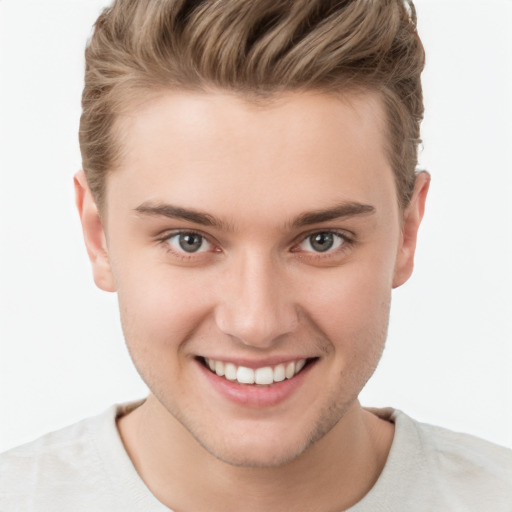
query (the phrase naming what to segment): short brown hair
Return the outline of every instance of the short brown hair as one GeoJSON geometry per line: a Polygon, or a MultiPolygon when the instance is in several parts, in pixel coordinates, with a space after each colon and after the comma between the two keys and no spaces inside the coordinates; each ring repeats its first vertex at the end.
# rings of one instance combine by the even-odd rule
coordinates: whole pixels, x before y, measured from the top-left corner
{"type": "Polygon", "coordinates": [[[382,95],[388,119],[388,154],[395,176],[399,202],[402,209],[408,204],[414,187],[423,105],[420,76],[424,66],[424,51],[416,30],[416,14],[412,2],[404,0],[117,0],[99,16],[85,53],[86,67],[80,127],[80,144],[86,177],[98,206],[104,203],[105,174],[113,169],[120,154],[121,144],[114,134],[114,122],[136,99],[160,90],[202,90],[215,88],[263,98],[287,91],[318,90],[328,92],[360,90],[378,91],[382,95]]]}

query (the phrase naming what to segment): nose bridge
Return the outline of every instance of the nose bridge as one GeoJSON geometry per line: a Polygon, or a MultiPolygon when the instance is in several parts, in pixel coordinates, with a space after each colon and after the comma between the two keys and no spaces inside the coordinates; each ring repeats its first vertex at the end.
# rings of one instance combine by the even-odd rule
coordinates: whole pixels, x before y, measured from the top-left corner
{"type": "Polygon", "coordinates": [[[248,250],[238,256],[227,271],[226,279],[222,287],[221,298],[216,314],[217,325],[225,333],[236,338],[244,344],[262,348],[270,347],[282,335],[292,332],[296,327],[298,320],[296,308],[286,281],[285,268],[270,255],[264,253],[260,250],[248,250]]]}

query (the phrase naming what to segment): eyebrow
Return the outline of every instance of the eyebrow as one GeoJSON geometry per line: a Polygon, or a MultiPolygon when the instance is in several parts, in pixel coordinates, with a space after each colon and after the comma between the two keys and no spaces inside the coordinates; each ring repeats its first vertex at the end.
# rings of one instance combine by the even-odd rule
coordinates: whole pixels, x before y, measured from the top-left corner
{"type": "MultiPolygon", "coordinates": [[[[143,215],[183,220],[209,227],[213,227],[228,231],[233,231],[233,226],[207,213],[198,210],[180,207],[169,204],[154,204],[147,202],[135,208],[136,212],[143,215]]],[[[354,202],[343,202],[333,207],[305,212],[294,219],[288,225],[294,228],[302,227],[337,219],[358,216],[367,216],[375,213],[375,208],[371,205],[354,202]]]]}
{"type": "Polygon", "coordinates": [[[137,213],[145,215],[163,217],[188,221],[197,224],[209,227],[213,227],[229,231],[233,230],[231,226],[224,222],[207,213],[192,209],[180,207],[169,204],[158,204],[144,203],[134,209],[137,213]]]}
{"type": "Polygon", "coordinates": [[[343,202],[331,208],[306,212],[298,216],[292,223],[292,227],[302,227],[313,224],[320,223],[332,220],[357,216],[365,216],[374,214],[376,209],[371,205],[355,202],[343,202]]]}

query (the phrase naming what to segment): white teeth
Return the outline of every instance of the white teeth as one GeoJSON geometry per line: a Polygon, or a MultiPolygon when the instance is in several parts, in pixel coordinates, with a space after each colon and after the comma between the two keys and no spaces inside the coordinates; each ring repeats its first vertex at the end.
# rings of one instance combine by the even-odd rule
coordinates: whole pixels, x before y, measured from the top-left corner
{"type": "Polygon", "coordinates": [[[233,381],[237,379],[237,369],[235,365],[231,363],[226,363],[225,368],[225,376],[227,380],[233,381]]]}
{"type": "Polygon", "coordinates": [[[295,373],[295,363],[293,362],[291,362],[287,364],[285,371],[285,375],[287,379],[289,379],[293,377],[295,373]]]}
{"type": "Polygon", "coordinates": [[[296,374],[305,366],[306,362],[306,360],[305,359],[301,359],[296,363],[295,370],[295,374],[296,374]]]}
{"type": "Polygon", "coordinates": [[[280,382],[285,380],[285,369],[284,364],[278,364],[274,369],[274,379],[272,379],[276,382],[280,382]]]}
{"type": "Polygon", "coordinates": [[[256,369],[255,374],[255,383],[262,385],[268,385],[273,383],[274,379],[274,373],[271,367],[264,367],[256,369]]]}
{"type": "Polygon", "coordinates": [[[205,358],[205,362],[212,372],[231,381],[237,381],[241,384],[247,384],[270,385],[275,382],[281,382],[287,379],[291,379],[301,371],[306,364],[306,359],[302,359],[284,364],[279,364],[274,367],[269,366],[253,369],[241,366],[237,367],[234,363],[225,363],[221,361],[205,358]]]}
{"type": "Polygon", "coordinates": [[[240,366],[237,371],[237,380],[239,383],[246,384],[253,384],[255,380],[255,373],[253,369],[248,368],[241,366],[240,366]]]}
{"type": "Polygon", "coordinates": [[[215,361],[215,371],[218,376],[224,376],[225,372],[224,365],[224,363],[220,361],[215,361]]]}

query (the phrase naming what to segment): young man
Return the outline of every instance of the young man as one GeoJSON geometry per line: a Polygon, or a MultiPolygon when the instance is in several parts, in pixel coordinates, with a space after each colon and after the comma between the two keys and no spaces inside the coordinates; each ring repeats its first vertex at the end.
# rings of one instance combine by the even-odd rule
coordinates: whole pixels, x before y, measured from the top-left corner
{"type": "Polygon", "coordinates": [[[400,411],[363,409],[356,398],[377,365],[385,343],[391,291],[409,278],[429,183],[429,174],[416,172],[419,127],[423,112],[420,77],[425,57],[416,31],[413,5],[402,1],[258,0],[187,1],[183,0],[117,0],[99,19],[86,52],[87,64],[80,135],[84,171],[75,178],[77,202],[96,285],[118,294],[123,328],[130,355],[151,393],[144,401],[120,406],[3,455],[0,488],[0,510],[104,510],[247,511],[510,510],[512,501],[512,456],[509,451],[471,437],[416,423],[400,411]]]}

